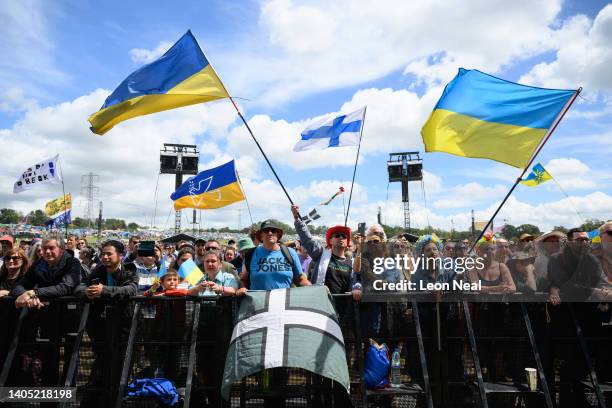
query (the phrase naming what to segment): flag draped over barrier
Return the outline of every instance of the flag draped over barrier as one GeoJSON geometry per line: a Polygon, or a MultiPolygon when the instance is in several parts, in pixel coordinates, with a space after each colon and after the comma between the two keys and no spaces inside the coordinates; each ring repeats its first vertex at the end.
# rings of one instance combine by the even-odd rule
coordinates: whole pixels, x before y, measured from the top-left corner
{"type": "Polygon", "coordinates": [[[175,211],[185,208],[214,209],[220,208],[245,199],[245,197],[237,177],[235,169],[235,163],[234,160],[212,169],[205,170],[190,178],[179,187],[170,197],[174,202],[175,211]]]}
{"type": "Polygon", "coordinates": [[[505,163],[518,168],[525,168],[533,154],[570,100],[576,94],[576,90],[560,90],[531,87],[503,80],[478,71],[460,68],[458,74],[445,88],[441,97],[421,131],[424,144],[427,152],[445,152],[464,157],[486,158],[505,163]]]}
{"type": "Polygon", "coordinates": [[[89,117],[92,132],[102,135],[121,122],[139,116],[185,106],[212,101],[228,97],[228,93],[199,46],[191,31],[187,31],[165,54],[155,61],[142,67],[128,76],[113,92],[106,100],[100,110],[89,117]]]}
{"type": "Polygon", "coordinates": [[[55,157],[39,162],[29,167],[23,172],[21,176],[14,184],[13,193],[19,193],[42,185],[51,184],[57,184],[62,182],[62,176],[59,164],[59,155],[56,155],[55,157]]]}
{"type": "Polygon", "coordinates": [[[266,291],[249,291],[241,302],[227,354],[221,390],[222,395],[227,401],[229,397],[232,383],[241,378],[269,368],[278,367],[297,367],[331,379],[349,389],[349,378],[343,337],[333,305],[325,288],[321,286],[307,286],[295,288],[266,291]]]}

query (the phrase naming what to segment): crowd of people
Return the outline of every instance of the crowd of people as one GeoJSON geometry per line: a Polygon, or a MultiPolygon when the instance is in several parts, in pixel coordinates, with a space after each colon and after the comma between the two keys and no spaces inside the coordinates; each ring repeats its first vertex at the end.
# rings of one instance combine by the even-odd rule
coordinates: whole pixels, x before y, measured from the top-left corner
{"type": "MultiPolygon", "coordinates": [[[[356,233],[346,226],[339,225],[328,228],[323,242],[314,238],[300,216],[298,206],[291,206],[298,240],[283,240],[283,227],[272,220],[265,221],[247,237],[225,243],[212,239],[173,243],[145,241],[135,234],[127,243],[110,239],[96,246],[90,245],[85,237],[50,235],[38,241],[16,243],[11,235],[0,237],[2,256],[0,260],[0,297],[11,296],[17,308],[42,309],[47,299],[72,295],[89,302],[98,298],[115,299],[137,296],[199,296],[213,293],[221,297],[243,296],[250,290],[270,290],[295,286],[324,285],[331,294],[350,293],[354,301],[361,301],[364,294],[375,292],[373,281],[380,280],[390,283],[411,282],[419,289],[424,284],[459,282],[476,283],[481,293],[523,294],[544,293],[552,305],[568,302],[585,301],[603,302],[612,301],[612,221],[601,225],[596,239],[592,240],[585,230],[574,228],[565,233],[552,231],[539,236],[524,234],[515,242],[487,233],[478,241],[442,239],[433,234],[423,235],[415,241],[409,233],[387,238],[383,226],[376,224],[356,233]],[[180,271],[182,263],[192,260],[204,276],[198,282],[189,284],[180,271]],[[412,262],[381,263],[376,259],[404,259],[410,257],[412,262]],[[466,262],[471,258],[479,262],[466,262]]],[[[88,334],[93,340],[102,336],[105,305],[94,303],[87,327],[88,334]]],[[[363,310],[362,321],[366,333],[376,334],[380,331],[381,309],[373,305],[363,310]]],[[[104,351],[93,349],[99,357],[104,351]]],[[[94,366],[92,377],[98,375],[94,366]]]]}

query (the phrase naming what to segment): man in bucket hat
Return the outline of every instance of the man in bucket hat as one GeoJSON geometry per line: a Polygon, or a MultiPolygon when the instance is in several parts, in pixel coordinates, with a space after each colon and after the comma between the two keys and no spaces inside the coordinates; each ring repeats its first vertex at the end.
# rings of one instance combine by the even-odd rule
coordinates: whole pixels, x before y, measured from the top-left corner
{"type": "Polygon", "coordinates": [[[352,291],[354,300],[359,300],[361,296],[361,284],[354,281],[352,270],[352,261],[345,256],[348,244],[351,239],[351,231],[349,227],[339,225],[329,228],[326,233],[326,243],[325,247],[313,239],[306,225],[299,215],[299,207],[294,205],[291,210],[295,220],[294,225],[301,243],[306,249],[312,258],[311,265],[312,272],[310,278],[313,284],[325,285],[329,289],[330,293],[343,293],[352,291]]]}
{"type": "Polygon", "coordinates": [[[289,288],[293,282],[298,286],[311,285],[302,270],[297,253],[292,248],[288,248],[279,242],[284,232],[281,226],[273,220],[266,220],[261,224],[257,234],[257,239],[263,244],[250,250],[246,253],[240,277],[241,287],[237,293],[238,297],[244,294],[248,289],[255,290],[268,290],[284,288],[289,288]]]}

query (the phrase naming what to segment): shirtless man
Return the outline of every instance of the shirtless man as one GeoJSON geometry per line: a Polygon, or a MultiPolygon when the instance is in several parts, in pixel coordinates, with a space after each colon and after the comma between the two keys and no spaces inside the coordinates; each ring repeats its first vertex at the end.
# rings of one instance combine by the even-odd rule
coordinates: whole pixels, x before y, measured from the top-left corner
{"type": "Polygon", "coordinates": [[[495,260],[496,245],[494,237],[483,237],[477,244],[476,250],[477,256],[483,258],[484,268],[480,269],[474,268],[470,270],[466,273],[467,280],[472,283],[481,283],[481,293],[512,293],[516,292],[516,287],[513,281],[510,271],[506,265],[495,260]]]}

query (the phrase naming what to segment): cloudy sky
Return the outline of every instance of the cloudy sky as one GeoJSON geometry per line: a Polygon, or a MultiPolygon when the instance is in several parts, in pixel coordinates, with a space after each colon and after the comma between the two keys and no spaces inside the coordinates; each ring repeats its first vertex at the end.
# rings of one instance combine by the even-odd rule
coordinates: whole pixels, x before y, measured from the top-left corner
{"type": "MultiPolygon", "coordinates": [[[[102,137],[90,133],[86,119],[130,72],[162,55],[187,29],[191,29],[224,83],[237,100],[250,125],[296,203],[308,211],[333,194],[340,185],[349,188],[357,148],[348,147],[312,152],[291,152],[301,132],[314,118],[368,107],[349,223],[374,222],[380,206],[385,224],[403,225],[400,185],[387,183],[386,161],[390,152],[425,151],[419,132],[446,84],[460,67],[475,68],[509,80],[537,86],[573,89],[582,86],[585,90],[538,157],[568,196],[551,181],[535,189],[519,185],[495,223],[534,224],[545,230],[555,225],[575,226],[583,218],[611,219],[612,77],[612,4],[600,1],[534,1],[468,0],[450,8],[447,1],[409,2],[401,0],[359,1],[220,1],[158,2],[0,0],[0,132],[2,163],[0,170],[0,205],[27,212],[62,194],[60,185],[12,195],[12,184],[27,166],[59,153],[67,188],[74,196],[76,217],[85,215],[86,200],[81,194],[82,175],[92,172],[100,176],[98,200],[103,202],[104,217],[117,217],[144,224],[170,228],[174,177],[161,175],[155,207],[159,168],[159,150],[164,142],[198,144],[201,170],[235,158],[255,221],[270,217],[290,221],[289,203],[228,100],[141,117],[122,123],[102,137]]],[[[442,153],[421,153],[425,170],[424,193],[420,183],[410,183],[412,226],[468,229],[472,208],[478,220],[487,220],[521,171],[489,160],[461,158],[442,153]]],[[[203,226],[247,226],[250,220],[245,203],[202,213],[203,226]]],[[[324,225],[339,223],[343,218],[342,199],[318,208],[324,225]]]]}

